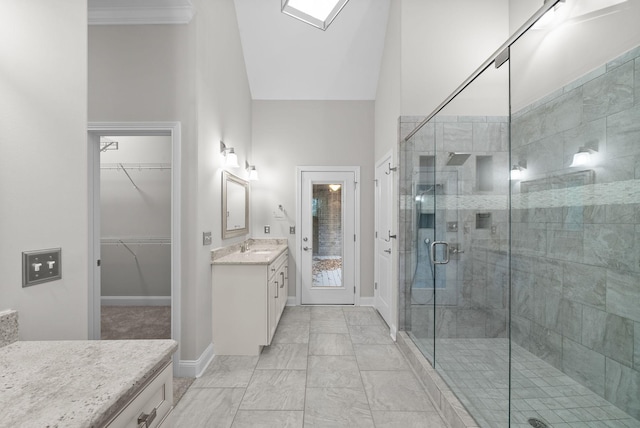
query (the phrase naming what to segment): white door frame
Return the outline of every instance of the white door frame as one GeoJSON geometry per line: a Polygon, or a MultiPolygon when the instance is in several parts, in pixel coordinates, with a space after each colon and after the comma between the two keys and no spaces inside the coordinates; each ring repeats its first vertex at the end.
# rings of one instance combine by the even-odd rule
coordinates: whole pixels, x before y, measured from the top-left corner
{"type": "Polygon", "coordinates": [[[381,280],[379,271],[378,254],[381,249],[379,239],[384,238],[377,235],[385,233],[393,234],[393,230],[378,230],[378,223],[380,216],[381,210],[389,209],[389,227],[393,227],[393,209],[389,207],[381,206],[379,192],[379,187],[377,172],[379,167],[383,167],[389,164],[389,170],[387,173],[391,179],[389,200],[388,203],[393,206],[393,188],[394,182],[391,167],[394,163],[393,151],[389,151],[382,156],[375,164],[376,188],[374,198],[374,223],[376,230],[376,235],[374,238],[374,282],[377,286],[374,289],[374,306],[381,314],[390,327],[392,332],[396,326],[392,320],[394,302],[393,295],[393,268],[395,256],[397,253],[396,239],[389,238],[388,245],[392,252],[389,256],[390,260],[389,273],[391,278],[388,284],[383,284],[381,280]],[[382,287],[388,287],[387,292],[389,299],[387,303],[389,307],[387,312],[383,315],[379,308],[380,295],[386,295],[382,291],[382,287]]]}
{"type": "MultiPolygon", "coordinates": [[[[355,263],[354,270],[355,296],[354,305],[359,307],[360,303],[360,233],[361,224],[360,217],[360,166],[296,166],[296,224],[298,228],[302,223],[301,203],[302,199],[302,190],[301,181],[303,172],[350,172],[354,173],[355,181],[355,224],[354,228],[356,236],[355,249],[355,263]]],[[[302,236],[299,229],[296,235],[296,248],[295,252],[296,256],[296,305],[301,306],[302,286],[302,274],[301,270],[302,250],[302,236]]]]}
{"type": "Polygon", "coordinates": [[[100,271],[96,262],[100,247],[100,225],[99,221],[100,205],[99,190],[95,192],[95,186],[99,184],[99,138],[106,135],[111,136],[151,136],[155,135],[172,136],[171,202],[171,338],[178,342],[178,350],[173,354],[174,374],[178,370],[180,357],[180,345],[181,319],[180,314],[181,302],[181,220],[181,122],[89,122],[88,127],[88,166],[89,218],[89,240],[88,244],[89,264],[88,316],[89,324],[89,339],[100,339],[100,271]]]}

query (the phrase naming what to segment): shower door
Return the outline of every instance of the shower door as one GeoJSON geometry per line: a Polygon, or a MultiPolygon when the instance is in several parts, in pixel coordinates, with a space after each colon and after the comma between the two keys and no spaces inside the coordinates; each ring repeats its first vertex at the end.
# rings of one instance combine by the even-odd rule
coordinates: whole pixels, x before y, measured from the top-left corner
{"type": "MultiPolygon", "coordinates": [[[[401,184],[401,209],[400,218],[405,245],[401,255],[401,271],[404,277],[405,330],[481,427],[506,427],[509,422],[509,210],[509,78],[507,61],[499,69],[492,64],[470,82],[462,92],[443,106],[441,110],[401,143],[401,168],[405,182],[401,184]]],[[[402,121],[401,127],[406,135],[419,124],[402,121]]]]}

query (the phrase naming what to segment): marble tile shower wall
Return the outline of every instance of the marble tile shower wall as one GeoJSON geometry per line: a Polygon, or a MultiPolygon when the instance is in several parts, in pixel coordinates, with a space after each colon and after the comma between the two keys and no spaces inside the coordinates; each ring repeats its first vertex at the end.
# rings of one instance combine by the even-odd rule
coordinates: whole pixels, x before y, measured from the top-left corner
{"type": "Polygon", "coordinates": [[[513,302],[512,337],[515,342],[564,372],[634,417],[640,420],[640,48],[636,48],[577,81],[514,114],[512,118],[512,161],[526,160],[529,178],[513,187],[512,216],[512,282],[513,302]],[[569,167],[573,155],[581,146],[597,150],[595,165],[580,169],[569,167]]]}
{"type": "MultiPolygon", "coordinates": [[[[438,338],[489,337],[507,337],[508,279],[508,182],[509,160],[508,150],[509,126],[507,117],[485,116],[438,116],[410,139],[400,143],[400,283],[402,287],[400,310],[405,316],[401,321],[401,328],[421,338],[434,337],[433,305],[415,304],[434,301],[424,297],[418,299],[418,292],[432,293],[432,289],[414,290],[415,298],[410,301],[412,280],[416,272],[419,245],[423,245],[422,239],[417,239],[416,184],[434,184],[433,169],[425,168],[425,156],[436,156],[437,176],[435,180],[441,187],[437,200],[436,226],[443,233],[437,237],[460,245],[461,254],[451,256],[450,264],[438,268],[444,280],[437,288],[436,332],[438,338]],[[479,156],[491,157],[492,166],[489,189],[479,189],[477,160],[479,156]],[[446,166],[449,152],[467,153],[472,154],[462,166],[446,166]],[[490,214],[491,225],[477,224],[477,214],[490,214]],[[457,231],[447,231],[447,222],[458,222],[457,231]]],[[[417,126],[423,117],[401,117],[400,134],[401,139],[417,126]]],[[[433,206],[433,199],[425,205],[433,206]]]]}

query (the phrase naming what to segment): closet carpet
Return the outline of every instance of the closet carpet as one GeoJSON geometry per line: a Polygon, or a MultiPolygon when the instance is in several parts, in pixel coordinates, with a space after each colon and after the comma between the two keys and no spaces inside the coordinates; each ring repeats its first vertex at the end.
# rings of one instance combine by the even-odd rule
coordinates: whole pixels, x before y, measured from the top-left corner
{"type": "Polygon", "coordinates": [[[101,306],[101,339],[106,340],[154,339],[171,339],[171,306],[101,306]]]}
{"type": "MultiPolygon", "coordinates": [[[[101,306],[101,340],[162,339],[171,339],[171,306],[101,306]]],[[[195,379],[189,378],[173,378],[173,384],[174,406],[179,401],[195,379]]]]}

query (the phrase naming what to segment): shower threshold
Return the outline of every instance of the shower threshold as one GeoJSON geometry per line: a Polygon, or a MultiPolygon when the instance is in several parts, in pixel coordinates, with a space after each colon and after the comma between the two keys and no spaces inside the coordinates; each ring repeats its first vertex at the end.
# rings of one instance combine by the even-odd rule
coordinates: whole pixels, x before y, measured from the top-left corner
{"type": "MultiPolygon", "coordinates": [[[[549,428],[592,427],[608,427],[617,428],[640,427],[640,422],[548,363],[512,342],[511,418],[508,414],[509,383],[508,378],[508,340],[503,338],[491,339],[438,339],[437,352],[438,358],[437,371],[433,369],[418,348],[433,349],[433,340],[411,337],[403,332],[399,337],[399,344],[418,373],[422,372],[428,375],[422,382],[435,384],[426,386],[427,391],[440,395],[438,399],[453,399],[454,404],[449,406],[461,415],[452,414],[460,420],[454,426],[493,428],[510,426],[521,428],[531,428],[530,420],[544,421],[549,428]],[[463,409],[457,409],[458,399],[463,409]],[[402,346],[401,341],[410,342],[402,346]]],[[[452,412],[442,411],[446,415],[452,412]]]]}

